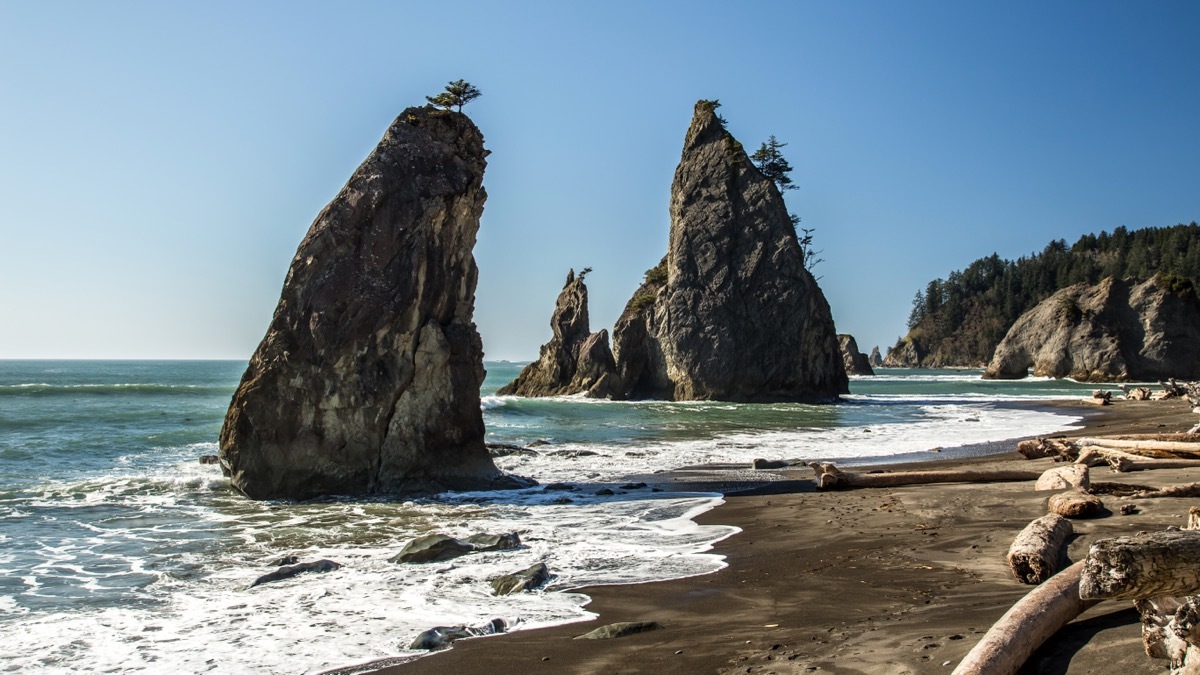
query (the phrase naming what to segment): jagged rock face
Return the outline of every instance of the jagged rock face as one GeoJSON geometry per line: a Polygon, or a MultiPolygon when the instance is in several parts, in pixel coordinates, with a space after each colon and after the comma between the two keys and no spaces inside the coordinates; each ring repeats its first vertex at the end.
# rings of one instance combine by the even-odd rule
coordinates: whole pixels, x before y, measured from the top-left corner
{"type": "Polygon", "coordinates": [[[614,359],[609,347],[608,331],[604,330],[592,334],[589,329],[588,295],[582,274],[577,278],[572,269],[557,300],[551,323],[553,334],[551,341],[541,347],[539,360],[526,366],[515,380],[498,390],[497,394],[533,397],[576,394],[584,391],[588,397],[602,398],[620,398],[622,393],[619,386],[614,359]]]}
{"type": "Polygon", "coordinates": [[[914,341],[906,340],[899,346],[889,350],[886,356],[883,360],[883,366],[890,368],[920,368],[923,355],[914,341]]]}
{"type": "Polygon", "coordinates": [[[883,360],[878,346],[874,346],[868,358],[868,364],[874,368],[883,366],[883,360]]]}
{"type": "Polygon", "coordinates": [[[779,190],[752,165],[741,145],[726,131],[708,102],[698,102],[672,186],[670,209],[671,225],[668,253],[663,264],[650,271],[614,327],[613,349],[626,393],[631,397],[682,400],[780,401],[829,401],[848,390],[829,306],[811,274],[804,268],[801,249],[779,190]]]}
{"type": "Polygon", "coordinates": [[[235,393],[220,436],[220,460],[235,487],[250,497],[302,499],[324,494],[359,494],[445,487],[484,488],[500,477],[484,446],[479,389],[484,376],[481,340],[472,321],[477,272],[472,252],[486,195],[482,185],[486,154],[481,133],[465,115],[426,107],[406,110],[311,227],[292,261],[276,312],[235,393]]]}
{"type": "Polygon", "coordinates": [[[845,371],[849,375],[875,375],[866,356],[861,353],[853,336],[846,334],[838,334],[837,337],[845,371]]]}
{"type": "Polygon", "coordinates": [[[1189,379],[1200,378],[1200,307],[1190,283],[1173,290],[1159,276],[1140,283],[1109,278],[1096,285],[1078,284],[1059,291],[1020,317],[997,348],[984,378],[1014,379],[1024,377],[1032,366],[1034,376],[1068,377],[1081,381],[1101,382],[1158,380],[1173,377],[1189,379]]]}

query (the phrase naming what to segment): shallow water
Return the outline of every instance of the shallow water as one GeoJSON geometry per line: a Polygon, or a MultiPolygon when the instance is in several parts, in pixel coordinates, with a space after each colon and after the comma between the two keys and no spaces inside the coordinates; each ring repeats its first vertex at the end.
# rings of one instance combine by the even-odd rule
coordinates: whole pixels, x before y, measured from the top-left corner
{"type": "Polygon", "coordinates": [[[721,557],[706,552],[734,528],[695,525],[694,516],[720,503],[720,495],[619,490],[623,477],[704,463],[747,463],[754,458],[866,458],[890,456],[1063,429],[1076,419],[1012,402],[1081,396],[1092,386],[1056,381],[983,382],[976,371],[884,371],[876,378],[853,378],[847,403],[831,406],[591,401],[575,397],[535,400],[494,397],[494,390],[517,374],[517,364],[489,363],[483,403],[489,441],[522,444],[545,439],[537,455],[499,458],[501,468],[540,479],[581,484],[575,492],[456,493],[429,500],[323,500],[303,503],[253,502],[236,495],[215,466],[197,464],[197,455],[214,454],[222,417],[245,364],[238,362],[41,362],[0,362],[0,638],[6,647],[0,670],[15,672],[82,670],[225,672],[310,672],[378,658],[411,654],[404,648],[418,632],[435,625],[476,624],[501,616],[521,629],[587,618],[583,596],[561,591],[586,585],[646,581],[708,573],[724,566],[721,557]],[[409,539],[435,530],[460,537],[479,532],[519,531],[525,545],[517,551],[487,553],[430,565],[399,565],[387,562],[409,539]],[[545,591],[500,598],[490,596],[489,578],[545,561],[556,576],[545,591]],[[305,560],[328,558],[344,565],[338,571],[249,588],[274,559],[293,552],[305,560]],[[612,497],[592,494],[601,487],[618,488],[612,497]]]}

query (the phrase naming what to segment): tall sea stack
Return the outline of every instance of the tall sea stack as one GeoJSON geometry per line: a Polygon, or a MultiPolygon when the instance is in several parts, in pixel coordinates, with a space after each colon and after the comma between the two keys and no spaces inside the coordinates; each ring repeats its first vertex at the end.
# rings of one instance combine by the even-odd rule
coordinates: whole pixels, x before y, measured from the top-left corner
{"type": "Polygon", "coordinates": [[[584,279],[588,269],[577,276],[572,269],[557,300],[551,321],[552,339],[541,347],[539,359],[525,367],[516,379],[498,390],[497,394],[533,397],[576,394],[584,391],[589,398],[620,398],[622,394],[619,383],[606,329],[592,334],[589,327],[588,294],[584,279]]]}
{"type": "Polygon", "coordinates": [[[220,435],[220,460],[234,487],[253,498],[302,499],[325,494],[361,494],[437,488],[487,488],[502,478],[485,449],[479,389],[484,376],[481,340],[472,319],[478,271],[472,253],[486,196],[482,183],[486,155],[480,131],[465,115],[428,106],[404,110],[335,199],[318,215],[292,261],[275,314],[234,395],[220,435]]]}
{"type": "Polygon", "coordinates": [[[674,400],[785,401],[829,402],[849,390],[829,306],[814,278],[804,267],[803,253],[783,199],[776,185],[754,167],[740,143],[728,132],[715,112],[715,102],[698,101],[671,190],[668,255],[648,273],[614,327],[613,352],[628,396],[674,400]]]}

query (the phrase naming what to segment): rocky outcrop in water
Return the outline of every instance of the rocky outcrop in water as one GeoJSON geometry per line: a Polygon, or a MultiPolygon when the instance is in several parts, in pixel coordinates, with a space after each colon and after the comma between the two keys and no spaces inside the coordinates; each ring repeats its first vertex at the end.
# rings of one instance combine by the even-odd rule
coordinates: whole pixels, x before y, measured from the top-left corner
{"type": "Polygon", "coordinates": [[[868,363],[872,368],[883,367],[883,359],[880,353],[880,348],[876,344],[872,349],[868,359],[868,363]]]}
{"type": "Polygon", "coordinates": [[[886,356],[883,360],[883,366],[890,368],[918,368],[922,367],[921,362],[923,355],[915,342],[911,340],[905,339],[896,346],[889,350],[886,356]]]}
{"type": "Polygon", "coordinates": [[[776,186],[753,166],[740,143],[724,128],[712,102],[698,102],[672,186],[670,206],[671,226],[667,256],[645,278],[614,327],[613,350],[627,397],[679,400],[782,401],[830,401],[848,390],[828,302],[803,263],[803,254],[785,204],[776,186]]]}
{"type": "Polygon", "coordinates": [[[875,375],[866,356],[859,351],[856,341],[852,335],[846,334],[838,334],[837,337],[845,371],[847,375],[875,375]]]}
{"type": "Polygon", "coordinates": [[[1108,278],[1095,285],[1079,284],[1060,290],[1019,318],[999,345],[983,377],[1005,379],[1024,378],[1031,367],[1035,376],[1064,377],[1093,382],[1162,380],[1172,377],[1200,379],[1200,303],[1190,280],[1157,276],[1143,282],[1108,278]]]}
{"type": "Polygon", "coordinates": [[[503,480],[484,447],[479,388],[484,377],[481,340],[472,321],[477,272],[472,252],[486,195],[482,183],[486,155],[480,131],[465,115],[428,106],[405,110],[345,186],[315,220],[292,261],[275,314],[234,395],[220,435],[220,460],[234,487],[251,497],[303,499],[325,494],[357,494],[450,488],[516,487],[503,480]]]}
{"type": "Polygon", "coordinates": [[[566,395],[584,392],[590,398],[621,398],[623,394],[616,373],[616,366],[610,349],[607,329],[592,334],[589,328],[588,295],[584,279],[587,269],[577,277],[572,269],[557,300],[551,323],[553,338],[541,348],[539,359],[525,367],[514,381],[497,390],[499,395],[512,395],[532,397],[566,395]]]}

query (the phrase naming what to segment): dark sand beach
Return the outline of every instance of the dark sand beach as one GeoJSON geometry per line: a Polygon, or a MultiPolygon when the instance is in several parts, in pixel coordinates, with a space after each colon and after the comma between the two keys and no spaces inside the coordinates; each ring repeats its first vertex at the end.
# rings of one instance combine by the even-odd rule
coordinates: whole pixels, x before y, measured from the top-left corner
{"type": "MultiPolygon", "coordinates": [[[[1030,589],[1013,579],[1004,558],[1012,539],[1029,521],[1044,514],[1048,492],[1034,492],[1030,483],[948,484],[816,492],[809,471],[783,471],[785,480],[749,491],[728,494],[725,504],[701,516],[699,522],[737,525],[742,532],[719,543],[715,551],[726,556],[728,567],[714,574],[666,582],[578,589],[593,599],[587,608],[599,615],[593,621],[457,642],[451,650],[381,671],[398,675],[425,673],[495,674],[507,673],[948,673],[1007,609],[1030,589]],[[604,624],[623,621],[658,621],[663,629],[611,640],[572,639],[604,624]]],[[[1128,602],[1105,602],[1086,612],[1035,654],[1025,673],[1162,673],[1167,667],[1142,653],[1139,618],[1128,602]]],[[[1077,562],[1097,539],[1184,524],[1192,499],[1131,500],[1102,496],[1111,514],[1095,520],[1076,520],[1068,557],[1077,562]],[[1120,515],[1121,504],[1137,503],[1135,515],[1120,515]]],[[[1185,401],[1116,402],[1103,410],[1075,403],[1090,412],[1081,435],[1185,431],[1197,419],[1185,401]]],[[[1200,468],[1118,474],[1094,467],[1092,479],[1157,486],[1200,480],[1200,468]]],[[[1027,461],[1014,453],[937,461],[923,466],[1051,468],[1052,459],[1027,461]]],[[[697,476],[683,472],[670,478],[696,488],[697,476]]]]}

